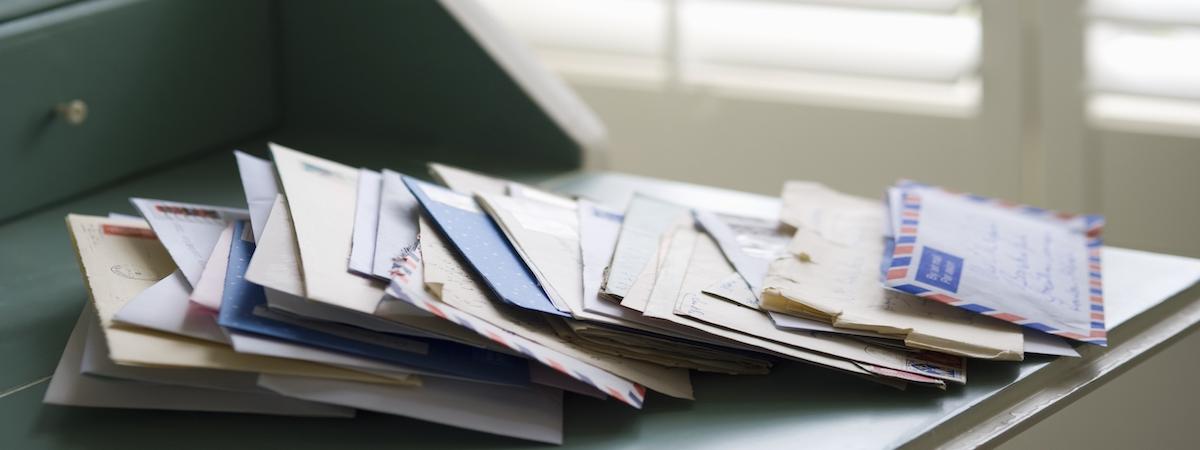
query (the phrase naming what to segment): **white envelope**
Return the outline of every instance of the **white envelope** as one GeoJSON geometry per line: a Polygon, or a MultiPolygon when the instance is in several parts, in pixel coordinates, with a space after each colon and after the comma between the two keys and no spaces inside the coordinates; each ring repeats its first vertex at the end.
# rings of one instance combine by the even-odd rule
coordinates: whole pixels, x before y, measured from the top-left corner
{"type": "Polygon", "coordinates": [[[383,283],[347,272],[347,262],[350,252],[354,223],[354,200],[356,195],[358,171],[348,166],[309,155],[272,143],[270,147],[290,211],[298,247],[306,298],[368,313],[373,312],[383,295],[383,283]]]}
{"type": "Polygon", "coordinates": [[[206,265],[199,281],[194,287],[189,298],[193,302],[213,310],[219,310],[224,290],[226,272],[228,265],[228,259],[234,231],[234,223],[230,223],[222,232],[206,265]]]}
{"type": "Polygon", "coordinates": [[[507,195],[510,181],[487,176],[463,169],[438,163],[428,163],[429,174],[437,181],[450,189],[463,194],[470,195],[477,193],[488,193],[502,195],[507,195]]]}
{"type": "Polygon", "coordinates": [[[382,173],[382,186],[378,208],[378,232],[375,239],[374,259],[371,271],[373,275],[385,280],[390,279],[393,262],[416,249],[418,232],[417,225],[417,217],[419,213],[419,204],[405,185],[400,173],[385,169],[382,173]]]}
{"type": "Polygon", "coordinates": [[[72,406],[247,413],[319,417],[354,417],[354,409],[288,398],[266,393],[257,394],[148,383],[141,383],[84,376],[81,371],[81,361],[85,349],[88,330],[96,314],[88,305],[80,315],[47,388],[43,401],[48,404],[72,406]]]}
{"type": "Polygon", "coordinates": [[[195,204],[136,198],[130,198],[131,202],[135,205],[154,231],[185,277],[190,287],[198,283],[208,260],[223,230],[234,220],[248,220],[250,214],[246,210],[195,204]]]}
{"type": "Polygon", "coordinates": [[[365,168],[359,170],[352,240],[348,269],[362,275],[371,276],[376,244],[381,192],[381,178],[380,173],[365,168]]]}
{"type": "Polygon", "coordinates": [[[259,380],[259,385],[285,396],[407,417],[460,428],[554,444],[562,444],[562,390],[544,387],[510,387],[429,377],[421,388],[386,387],[370,384],[284,376],[264,375],[259,380]]]}
{"type": "Polygon", "coordinates": [[[239,151],[235,151],[238,168],[249,211],[255,242],[259,241],[271,208],[279,191],[274,166],[271,162],[239,151]]]}
{"type": "MultiPolygon", "coordinates": [[[[651,263],[663,235],[677,224],[686,221],[690,223],[690,213],[688,208],[639,194],[635,194],[628,206],[615,249],[608,267],[601,289],[602,293],[617,298],[625,298],[644,268],[651,263]]],[[[621,305],[640,310],[645,298],[629,299],[634,303],[627,306],[623,300],[621,305]]]]}
{"type": "Polygon", "coordinates": [[[114,322],[143,327],[168,333],[221,343],[228,343],[228,339],[223,330],[217,323],[217,312],[189,301],[189,288],[181,272],[177,270],[138,294],[121,308],[113,317],[114,322]]]}
{"type": "MultiPolygon", "coordinates": [[[[727,215],[701,210],[695,210],[694,214],[697,221],[718,244],[725,256],[745,281],[754,300],[752,307],[756,307],[770,262],[785,252],[792,233],[786,232],[778,221],[756,218],[727,215]]],[[[730,298],[744,304],[740,291],[721,292],[735,298],[730,298]]],[[[725,286],[734,286],[726,282],[725,286]]]]}

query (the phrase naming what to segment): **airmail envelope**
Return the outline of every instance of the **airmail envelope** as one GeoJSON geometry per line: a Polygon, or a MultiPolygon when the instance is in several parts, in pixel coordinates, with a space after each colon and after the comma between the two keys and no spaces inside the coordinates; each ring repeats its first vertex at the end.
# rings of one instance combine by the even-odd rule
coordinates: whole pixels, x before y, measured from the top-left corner
{"type": "Polygon", "coordinates": [[[889,194],[894,242],[886,274],[886,285],[892,288],[1048,333],[1083,342],[1106,345],[1100,262],[1102,217],[1070,215],[978,196],[948,192],[940,188],[904,182],[889,194]]]}

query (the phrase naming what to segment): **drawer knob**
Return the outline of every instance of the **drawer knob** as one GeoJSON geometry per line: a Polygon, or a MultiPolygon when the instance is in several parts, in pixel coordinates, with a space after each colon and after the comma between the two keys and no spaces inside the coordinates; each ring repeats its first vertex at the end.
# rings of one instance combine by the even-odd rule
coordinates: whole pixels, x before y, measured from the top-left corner
{"type": "Polygon", "coordinates": [[[58,104],[55,109],[58,116],[69,124],[74,125],[80,125],[87,119],[88,113],[88,106],[83,100],[76,99],[68,102],[58,104]]]}

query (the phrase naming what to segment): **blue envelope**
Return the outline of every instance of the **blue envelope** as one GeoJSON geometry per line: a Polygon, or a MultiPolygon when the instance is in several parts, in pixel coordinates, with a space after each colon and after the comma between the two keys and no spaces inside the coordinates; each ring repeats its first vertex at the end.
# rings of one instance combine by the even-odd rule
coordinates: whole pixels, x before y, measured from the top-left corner
{"type": "Polygon", "coordinates": [[[501,230],[485,212],[481,210],[472,197],[405,176],[404,181],[429,217],[433,225],[450,243],[496,297],[505,302],[526,309],[569,318],[569,313],[557,309],[501,230]]]}
{"type": "Polygon", "coordinates": [[[240,239],[245,225],[243,221],[236,224],[218,322],[222,327],[395,364],[431,373],[483,382],[514,385],[529,385],[528,360],[509,355],[443,340],[375,333],[346,325],[327,322],[298,319],[280,320],[264,317],[255,313],[255,308],[266,308],[265,288],[245,280],[244,276],[255,248],[254,243],[240,239]],[[303,326],[303,322],[309,322],[313,328],[303,326]]]}

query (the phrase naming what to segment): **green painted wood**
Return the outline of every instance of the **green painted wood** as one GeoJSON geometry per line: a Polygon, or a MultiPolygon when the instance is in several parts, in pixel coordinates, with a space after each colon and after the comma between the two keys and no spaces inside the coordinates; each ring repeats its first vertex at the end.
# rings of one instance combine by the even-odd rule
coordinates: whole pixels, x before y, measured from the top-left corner
{"type": "Polygon", "coordinates": [[[77,3],[0,24],[0,193],[0,220],[134,173],[219,144],[246,138],[271,127],[277,118],[273,64],[273,37],[270,0],[212,2],[208,1],[91,0],[77,3]],[[54,105],[75,99],[82,99],[90,109],[87,120],[74,127],[54,116],[54,105]]]}
{"type": "Polygon", "coordinates": [[[385,1],[371,0],[339,3],[335,8],[321,0],[293,0],[279,3],[281,81],[283,105],[283,125],[276,135],[282,140],[313,151],[335,151],[348,141],[326,141],[323,136],[346,138],[355,145],[366,146],[412,158],[434,155],[439,159],[453,161],[460,157],[476,160],[513,161],[545,167],[572,168],[580,166],[580,148],[517,86],[435,1],[385,1]]]}
{"type": "Polygon", "coordinates": [[[17,18],[55,7],[78,1],[80,0],[6,0],[0,3],[0,22],[17,18]]]}

